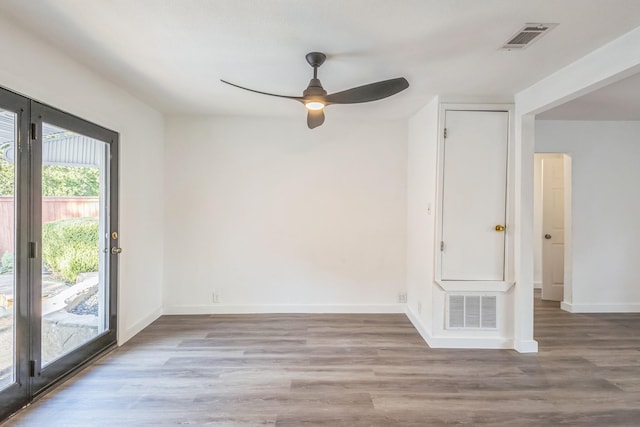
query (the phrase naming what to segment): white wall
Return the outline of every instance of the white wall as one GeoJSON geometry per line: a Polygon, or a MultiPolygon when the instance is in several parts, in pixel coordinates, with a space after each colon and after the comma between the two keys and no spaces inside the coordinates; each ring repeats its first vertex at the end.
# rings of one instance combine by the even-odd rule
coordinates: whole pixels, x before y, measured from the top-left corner
{"type": "Polygon", "coordinates": [[[436,205],[437,153],[438,133],[437,135],[439,101],[436,97],[409,120],[407,164],[407,268],[408,314],[418,329],[428,338],[433,332],[433,303],[432,299],[434,282],[434,250],[436,205]]]}
{"type": "Polygon", "coordinates": [[[640,181],[640,169],[637,164],[640,157],[640,122],[540,121],[536,121],[536,135],[535,148],[537,152],[567,152],[571,157],[572,177],[572,249],[573,259],[569,267],[573,273],[572,301],[566,301],[565,308],[575,312],[600,311],[640,311],[640,267],[638,263],[640,256],[640,193],[637,186],[640,181]]]}
{"type": "Polygon", "coordinates": [[[379,122],[340,122],[329,114],[325,125],[314,130],[307,129],[302,111],[299,119],[230,118],[169,118],[167,124],[166,179],[167,202],[166,219],[165,307],[167,313],[362,311],[402,311],[402,306],[397,304],[399,292],[405,292],[406,196],[406,123],[401,121],[379,122]],[[218,293],[218,303],[213,303],[213,293],[218,293]]]}
{"type": "Polygon", "coordinates": [[[163,156],[164,134],[162,115],[102,78],[70,59],[64,54],[21,30],[0,16],[0,56],[2,63],[0,70],[0,85],[113,130],[120,133],[120,233],[123,252],[120,257],[119,298],[119,342],[123,343],[161,314],[163,273],[161,267],[163,263],[163,156]]]}

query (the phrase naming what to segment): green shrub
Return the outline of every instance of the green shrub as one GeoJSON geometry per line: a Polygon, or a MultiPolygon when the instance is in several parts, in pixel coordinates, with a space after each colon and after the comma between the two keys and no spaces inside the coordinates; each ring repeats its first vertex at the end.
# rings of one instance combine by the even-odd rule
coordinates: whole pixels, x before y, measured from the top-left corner
{"type": "Polygon", "coordinates": [[[0,261],[0,274],[9,273],[13,272],[13,253],[11,252],[5,252],[1,258],[0,261]]]}
{"type": "Polygon", "coordinates": [[[56,277],[74,284],[79,273],[98,271],[99,254],[98,241],[98,220],[94,218],[75,218],[60,220],[44,224],[43,229],[43,246],[42,253],[44,266],[56,277]]]}

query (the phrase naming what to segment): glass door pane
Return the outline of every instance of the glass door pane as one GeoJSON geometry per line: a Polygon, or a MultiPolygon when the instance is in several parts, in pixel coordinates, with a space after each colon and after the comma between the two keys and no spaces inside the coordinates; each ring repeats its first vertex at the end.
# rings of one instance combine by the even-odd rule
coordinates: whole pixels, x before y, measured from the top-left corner
{"type": "Polygon", "coordinates": [[[108,182],[109,160],[107,143],[43,122],[42,129],[42,271],[41,362],[44,367],[75,349],[90,341],[108,329],[108,271],[109,249],[108,182]]]}
{"type": "Polygon", "coordinates": [[[0,109],[0,390],[4,389],[16,382],[16,336],[15,332],[16,318],[16,311],[14,307],[16,285],[15,274],[15,215],[16,210],[15,199],[16,177],[14,164],[17,135],[17,115],[12,112],[0,109]]]}

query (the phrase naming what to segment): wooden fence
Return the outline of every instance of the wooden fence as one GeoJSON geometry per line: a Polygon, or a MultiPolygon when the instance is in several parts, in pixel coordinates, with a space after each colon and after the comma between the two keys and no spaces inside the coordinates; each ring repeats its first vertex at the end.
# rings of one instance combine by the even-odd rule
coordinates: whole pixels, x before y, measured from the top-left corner
{"type": "MultiPolygon", "coordinates": [[[[96,197],[43,197],[42,218],[43,224],[61,219],[83,217],[98,217],[99,213],[99,199],[96,197]]],[[[12,252],[14,247],[14,197],[1,196],[0,199],[0,257],[6,252],[12,252]]]]}

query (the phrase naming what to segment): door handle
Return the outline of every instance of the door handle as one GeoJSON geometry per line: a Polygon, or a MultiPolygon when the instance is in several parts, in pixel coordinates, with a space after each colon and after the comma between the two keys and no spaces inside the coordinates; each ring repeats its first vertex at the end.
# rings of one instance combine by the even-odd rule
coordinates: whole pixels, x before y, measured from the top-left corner
{"type": "Polygon", "coordinates": [[[506,227],[502,225],[496,225],[495,228],[496,231],[501,232],[505,231],[506,227]]]}
{"type": "Polygon", "coordinates": [[[544,238],[548,240],[552,238],[553,237],[549,234],[545,234],[544,238]]]}
{"type": "Polygon", "coordinates": [[[121,253],[122,252],[122,248],[116,247],[112,247],[111,250],[111,254],[116,255],[121,253]]]}

